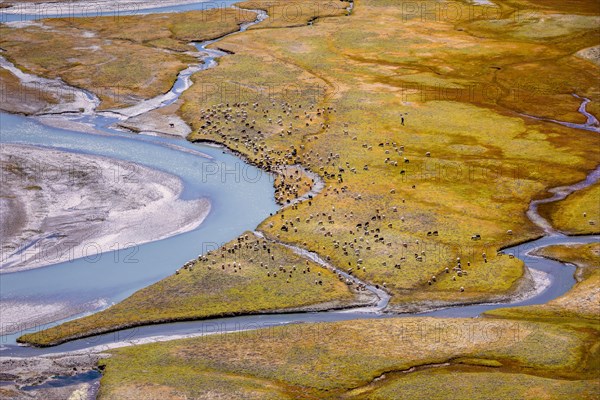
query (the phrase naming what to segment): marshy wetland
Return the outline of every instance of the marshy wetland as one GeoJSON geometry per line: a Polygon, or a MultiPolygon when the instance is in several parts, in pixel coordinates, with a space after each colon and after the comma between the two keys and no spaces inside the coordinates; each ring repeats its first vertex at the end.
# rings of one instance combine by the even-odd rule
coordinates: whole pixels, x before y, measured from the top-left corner
{"type": "Polygon", "coordinates": [[[507,398],[597,398],[599,394],[599,236],[600,99],[598,49],[600,11],[594,1],[505,0],[492,2],[359,0],[343,1],[272,0],[216,3],[154,4],[116,14],[118,0],[93,13],[74,2],[69,15],[35,14],[45,2],[15,1],[0,27],[2,110],[28,117],[0,113],[3,179],[2,199],[3,272],[0,282],[3,344],[0,394],[7,398],[187,399],[192,398],[507,398]],[[35,244],[61,245],[61,240],[76,241],[68,261],[40,257],[35,244]],[[101,242],[102,231],[121,234],[115,249],[79,254],[84,247],[101,242]],[[65,174],[65,165],[78,173],[67,182],[45,180],[34,168],[65,174]],[[125,172],[101,179],[85,173],[111,170],[110,165],[124,166],[125,172]],[[9,270],[17,257],[25,268],[42,267],[19,272],[9,270]],[[50,360],[58,365],[76,365],[72,371],[48,367],[50,360]],[[132,168],[136,179],[126,182],[132,168]]]}

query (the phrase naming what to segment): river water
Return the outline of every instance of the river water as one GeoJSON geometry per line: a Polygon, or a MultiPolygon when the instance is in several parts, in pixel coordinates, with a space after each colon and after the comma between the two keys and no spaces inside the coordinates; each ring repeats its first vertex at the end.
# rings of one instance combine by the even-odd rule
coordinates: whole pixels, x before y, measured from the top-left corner
{"type": "MultiPolygon", "coordinates": [[[[169,173],[180,178],[184,185],[182,199],[208,198],[211,203],[211,212],[200,227],[192,231],[155,242],[133,246],[129,243],[116,243],[112,253],[97,254],[92,243],[87,254],[74,254],[73,260],[43,268],[0,276],[0,301],[6,304],[23,304],[26,313],[49,306],[48,315],[56,309],[77,310],[86,313],[97,311],[125,298],[134,292],[171,274],[185,262],[221,245],[247,230],[251,230],[278,208],[274,200],[273,177],[215,146],[192,144],[180,138],[158,137],[135,135],[114,130],[111,126],[123,118],[118,113],[93,113],[97,101],[91,93],[83,93],[92,108],[79,115],[71,113],[63,115],[64,119],[93,128],[99,134],[91,134],[46,126],[26,117],[0,113],[0,142],[26,144],[106,157],[133,162],[169,173]]],[[[189,85],[189,73],[183,70],[170,92],[142,104],[138,112],[124,112],[134,115],[171,104],[189,85]]],[[[220,1],[142,10],[143,13],[181,11],[227,7],[235,1],[220,1]]],[[[20,21],[37,19],[51,15],[47,8],[37,14],[21,15],[3,14],[3,20],[20,21]]],[[[214,59],[226,53],[211,51],[199,59],[199,70],[216,66],[214,59]]],[[[6,330],[25,329],[5,315],[1,322],[6,330]]],[[[13,345],[19,333],[1,336],[1,345],[8,344],[13,345]]],[[[82,15],[69,14],[70,17],[107,15],[105,10],[92,11],[82,15]]],[[[198,43],[200,51],[211,42],[198,43]]],[[[101,171],[102,176],[110,175],[111,171],[101,171]]],[[[60,320],[44,326],[50,326],[65,321],[60,320]]],[[[52,255],[48,255],[48,263],[52,264],[52,255]]],[[[240,30],[244,30],[251,24],[244,24],[240,30]]],[[[84,314],[70,315],[70,319],[84,314]]],[[[257,13],[262,18],[265,13],[257,13]]]]}
{"type": "MultiPolygon", "coordinates": [[[[178,176],[184,183],[183,199],[206,197],[212,202],[211,212],[198,229],[170,238],[125,249],[125,243],[112,253],[97,254],[92,252],[86,257],[42,268],[0,276],[0,302],[20,301],[31,304],[90,304],[88,312],[123,299],[135,291],[171,274],[185,262],[236,237],[247,230],[251,230],[278,208],[274,200],[272,176],[213,146],[191,144],[183,139],[142,136],[128,134],[96,135],[51,128],[24,117],[0,113],[0,142],[28,144],[87,154],[99,155],[134,162],[178,176]]],[[[3,336],[4,343],[14,343],[14,337],[3,336]]],[[[2,324],[12,323],[3,318],[2,324]]]]}
{"type": "Polygon", "coordinates": [[[0,23],[37,20],[47,18],[80,18],[111,17],[115,18],[129,16],[162,13],[182,12],[200,10],[207,10],[228,7],[235,3],[239,2],[239,0],[205,0],[192,3],[186,4],[152,7],[147,8],[142,1],[125,4],[113,7],[103,7],[102,3],[90,2],[81,10],[74,7],[67,2],[61,3],[53,3],[50,1],[36,5],[29,4],[21,7],[19,4],[10,9],[0,9],[0,23]],[[20,12],[26,6],[28,11],[34,12],[20,12]]]}
{"type": "MultiPolygon", "coordinates": [[[[88,121],[104,131],[105,135],[94,135],[48,127],[24,117],[0,113],[0,142],[21,143],[103,156],[135,162],[173,174],[181,178],[185,186],[183,198],[207,197],[211,200],[212,210],[205,222],[196,230],[159,241],[138,246],[134,255],[129,250],[103,254],[93,262],[84,258],[39,269],[0,276],[0,300],[42,303],[72,302],[98,304],[96,308],[90,306],[89,312],[121,300],[135,291],[171,274],[186,261],[237,236],[245,230],[252,230],[271,213],[278,210],[273,198],[272,177],[215,147],[192,144],[180,139],[134,135],[113,131],[104,127],[114,121],[109,118],[103,125],[101,116],[86,117],[88,121]]],[[[238,331],[299,322],[322,322],[370,318],[395,318],[407,316],[475,317],[490,309],[509,306],[506,304],[489,304],[449,308],[418,314],[383,314],[379,308],[323,312],[246,316],[141,327],[74,341],[48,349],[39,349],[14,345],[17,334],[2,336],[3,356],[31,356],[87,349],[101,350],[116,343],[166,339],[206,334],[238,331]]],[[[552,232],[541,239],[504,250],[523,260],[529,268],[539,271],[549,282],[548,288],[529,298],[514,301],[510,306],[545,303],[567,292],[575,283],[573,266],[533,256],[529,252],[533,249],[553,244],[598,242],[599,236],[568,237],[552,232]]],[[[16,20],[37,19],[34,15],[4,16],[16,20]]],[[[183,6],[182,10],[207,8],[207,3],[183,6]]],[[[150,12],[180,11],[178,7],[144,10],[150,12]]],[[[209,54],[210,58],[224,54],[209,54]]],[[[167,104],[159,101],[158,107],[167,104]]]]}

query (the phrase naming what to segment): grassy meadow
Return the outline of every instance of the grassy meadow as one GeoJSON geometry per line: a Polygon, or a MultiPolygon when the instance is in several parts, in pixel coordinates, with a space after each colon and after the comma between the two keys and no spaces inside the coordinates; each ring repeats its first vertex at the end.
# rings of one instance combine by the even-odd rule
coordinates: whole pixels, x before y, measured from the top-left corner
{"type": "MultiPolygon", "coordinates": [[[[577,111],[580,101],[573,94],[590,98],[589,111],[600,115],[599,64],[585,50],[598,45],[600,15],[594,0],[501,0],[478,6],[466,1],[451,2],[462,11],[451,16],[448,1],[425,2],[430,13],[415,8],[415,2],[387,0],[356,0],[349,16],[346,2],[268,0],[244,2],[240,7],[268,10],[270,17],[242,34],[231,36],[213,45],[231,54],[218,60],[219,66],[193,75],[194,84],[174,105],[192,129],[189,141],[220,143],[276,175],[277,200],[283,205],[309,193],[315,182],[301,167],[322,177],[324,190],[274,214],[258,227],[267,240],[248,233],[102,312],[24,337],[19,341],[45,346],[128,326],[301,308],[338,307],[370,301],[331,272],[293,253],[277,241],[309,249],[365,281],[385,287],[393,295],[388,311],[403,311],[433,306],[489,301],[514,294],[525,275],[521,260],[497,253],[500,249],[544,234],[525,215],[531,200],[549,196],[547,189],[580,181],[597,165],[600,154],[600,137],[594,132],[571,129],[529,116],[581,123],[586,121],[577,111]]],[[[105,361],[99,399],[378,399],[403,398],[596,399],[599,395],[598,245],[548,247],[539,254],[578,265],[577,283],[570,292],[544,305],[493,310],[476,319],[396,318],[284,326],[270,329],[114,349],[105,361]]],[[[215,37],[236,29],[245,12],[223,21],[198,13],[132,17],[117,25],[104,19],[47,21],[20,28],[0,27],[6,57],[26,70],[93,90],[103,99],[103,108],[124,106],[168,90],[178,72],[192,60],[188,41],[215,37]],[[104,96],[98,88],[117,81],[124,89],[125,97],[104,96]],[[126,56],[131,54],[148,61],[131,69],[126,56]]],[[[539,210],[556,228],[571,233],[589,233],[598,222],[598,184],[539,210]]]]}
{"type": "Polygon", "coordinates": [[[51,78],[60,78],[70,85],[88,90],[96,94],[102,102],[100,109],[117,108],[135,104],[168,91],[175,81],[178,72],[199,61],[193,56],[197,50],[189,42],[211,39],[238,30],[241,23],[255,20],[257,14],[230,9],[214,13],[207,11],[200,11],[185,13],[132,16],[47,19],[17,26],[5,25],[0,26],[0,47],[5,50],[2,55],[25,71],[33,74],[51,78]],[[131,55],[135,55],[137,62],[132,62],[131,55]]]}
{"type": "Polygon", "coordinates": [[[523,273],[520,261],[495,255],[499,248],[542,234],[525,216],[530,199],[547,196],[544,189],[581,179],[597,164],[599,136],[522,116],[526,114],[582,122],[574,92],[598,100],[597,65],[573,54],[596,43],[598,15],[585,11],[574,14],[557,3],[542,9],[534,8],[524,17],[515,16],[515,3],[501,3],[501,19],[465,16],[461,19],[427,18],[407,12],[408,2],[357,0],[352,16],[320,18],[312,25],[281,29],[282,21],[265,21],[244,34],[228,37],[217,45],[234,53],[220,60],[219,67],[199,74],[195,85],[183,95],[180,114],[192,127],[191,141],[219,141],[267,169],[298,162],[326,179],[325,191],[310,202],[302,202],[296,209],[287,209],[262,224],[261,229],[274,238],[306,247],[330,258],[336,266],[355,269],[357,277],[385,286],[394,294],[393,305],[399,309],[425,301],[473,302],[512,292],[523,273]],[[458,257],[468,274],[455,275],[458,257]]]}
{"type": "Polygon", "coordinates": [[[50,329],[22,336],[19,341],[42,346],[55,345],[73,339],[135,326],[159,323],[266,312],[273,310],[313,310],[327,308],[343,308],[351,305],[368,304],[373,300],[368,296],[356,297],[357,291],[342,281],[332,272],[297,255],[285,247],[260,238],[248,232],[239,239],[233,241],[180,269],[173,275],[137,292],[122,302],[112,306],[104,311],[71,321],[50,329]]]}
{"type": "Polygon", "coordinates": [[[460,399],[469,398],[516,399],[595,399],[600,393],[600,384],[597,373],[600,364],[598,298],[598,273],[600,245],[551,246],[542,250],[538,254],[577,264],[579,283],[565,295],[545,305],[500,309],[486,313],[485,318],[469,319],[399,318],[296,325],[132,347],[112,351],[110,359],[102,361],[105,371],[101,383],[100,399],[157,399],[168,394],[169,398],[292,399],[389,399],[404,398],[460,399]]]}
{"type": "Polygon", "coordinates": [[[104,361],[105,369],[101,384],[100,399],[156,399],[162,394],[174,398],[228,398],[232,399],[285,398],[385,399],[398,398],[464,398],[470,394],[477,398],[514,399],[540,398],[541,393],[552,399],[592,398],[598,394],[598,379],[594,372],[599,354],[592,344],[597,338],[598,331],[579,331],[568,327],[523,321],[411,318],[395,319],[351,321],[338,323],[300,325],[139,346],[111,351],[112,357],[104,361]]]}
{"type": "Polygon", "coordinates": [[[561,202],[541,204],[539,208],[540,214],[550,221],[553,226],[557,229],[568,234],[591,234],[600,232],[600,184],[594,185],[574,193],[561,202]]]}
{"type": "MultiPolygon", "coordinates": [[[[501,14],[495,18],[464,15],[461,19],[429,18],[407,11],[408,3],[378,0],[358,0],[350,17],[341,2],[334,12],[324,5],[308,7],[300,0],[293,2],[242,3],[241,7],[269,9],[271,17],[244,33],[227,37],[213,45],[232,53],[220,59],[218,67],[193,75],[194,85],[177,101],[178,113],[194,130],[188,140],[222,143],[260,167],[277,173],[277,198],[283,205],[306,192],[313,182],[295,166],[300,164],[325,180],[322,193],[278,212],[258,227],[267,237],[310,249],[363,280],[386,287],[393,296],[389,310],[413,310],[431,306],[480,302],[506,298],[518,290],[524,274],[521,260],[496,253],[499,249],[543,234],[525,215],[530,199],[548,196],[545,189],[582,180],[600,157],[600,137],[592,132],[573,129],[523,116],[529,114],[581,122],[573,92],[597,102],[600,94],[595,83],[599,67],[575,53],[596,44],[596,14],[584,10],[576,14],[557,3],[516,15],[516,3],[501,3],[501,14]],[[291,5],[306,11],[290,15],[291,5]]],[[[184,319],[247,310],[224,302],[211,314],[205,311],[184,312],[178,306],[165,305],[159,319],[184,319]]],[[[75,329],[79,332],[115,327],[115,321],[102,313],[75,329]]],[[[155,33],[104,30],[106,35],[142,41],[157,40],[155,33]]],[[[167,305],[172,300],[160,283],[143,290],[131,298],[160,297],[167,305]]],[[[172,26],[185,17],[164,15],[152,21],[172,26]]],[[[282,297],[264,302],[274,309],[288,307],[282,297]]],[[[181,291],[180,301],[193,300],[196,293],[181,291]]],[[[21,340],[43,343],[42,334],[21,340]]],[[[264,286],[274,282],[260,275],[255,278],[264,286]]],[[[124,322],[130,311],[119,317],[124,322]]]]}

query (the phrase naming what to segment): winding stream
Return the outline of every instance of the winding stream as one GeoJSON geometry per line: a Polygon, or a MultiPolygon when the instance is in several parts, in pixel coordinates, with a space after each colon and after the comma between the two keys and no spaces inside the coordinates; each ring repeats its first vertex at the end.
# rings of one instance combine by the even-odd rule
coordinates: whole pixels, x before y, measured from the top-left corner
{"type": "Polygon", "coordinates": [[[586,110],[586,106],[592,101],[590,99],[574,94],[572,96],[583,101],[577,111],[587,118],[585,123],[576,123],[556,120],[554,119],[542,117],[538,117],[527,114],[520,114],[523,116],[534,119],[558,124],[569,128],[585,130],[600,133],[600,123],[597,118],[586,110]]]}
{"type": "MultiPolygon", "coordinates": [[[[244,331],[274,326],[304,322],[329,322],[358,319],[395,318],[418,316],[449,317],[477,317],[482,313],[496,308],[538,304],[543,304],[567,292],[576,282],[574,276],[575,267],[570,265],[532,255],[533,250],[550,245],[561,244],[592,243],[600,241],[599,235],[568,237],[551,230],[547,235],[537,240],[504,249],[504,253],[511,253],[522,260],[531,271],[537,271],[537,277],[544,276],[542,288],[528,297],[514,300],[508,303],[480,304],[450,307],[421,313],[390,314],[382,313],[390,298],[383,290],[367,285],[367,289],[372,291],[379,299],[376,305],[369,307],[359,307],[354,309],[304,313],[278,313],[232,317],[138,327],[69,342],[55,347],[42,349],[30,347],[15,346],[7,343],[1,356],[17,356],[22,357],[78,351],[101,351],[120,346],[213,334],[244,331]]],[[[586,180],[569,186],[558,188],[561,196],[586,187],[597,181],[600,167],[591,173],[586,180]]],[[[337,272],[341,272],[314,253],[286,244],[290,248],[299,254],[337,272]]],[[[528,214],[538,224],[545,220],[536,212],[538,201],[532,201],[528,214]]],[[[172,264],[174,255],[170,254],[163,260],[172,264]]],[[[178,240],[185,235],[166,240],[178,240]]],[[[162,242],[156,242],[144,246],[151,246],[162,242]]],[[[52,266],[38,271],[50,270],[52,266]]],[[[18,273],[7,277],[23,275],[18,273]]]]}
{"type": "MultiPolygon", "coordinates": [[[[48,327],[104,308],[122,300],[138,290],[168,276],[187,261],[218,247],[247,230],[251,230],[278,208],[274,200],[273,176],[244,162],[215,145],[195,145],[179,138],[133,135],[116,130],[112,127],[120,120],[171,104],[191,85],[190,77],[194,72],[216,66],[215,59],[228,53],[204,48],[216,41],[208,41],[195,44],[203,53],[199,60],[201,64],[192,66],[181,72],[171,90],[165,94],[124,110],[95,113],[99,102],[96,96],[67,85],[59,79],[51,80],[24,73],[0,56],[0,67],[10,70],[26,84],[50,86],[76,95],[73,103],[43,114],[57,115],[70,126],[86,128],[95,134],[52,128],[23,117],[0,113],[0,143],[26,144],[129,161],[169,173],[181,179],[184,187],[181,199],[209,198],[212,211],[198,229],[162,240],[144,244],[126,243],[115,243],[113,253],[74,254],[69,261],[34,270],[2,275],[0,282],[0,299],[4,313],[2,320],[2,330],[6,332],[1,338],[0,345],[14,345],[18,332],[39,324],[36,319],[26,324],[24,316],[41,313],[48,327]],[[22,314],[16,322],[11,315],[22,314]]],[[[264,11],[248,11],[257,15],[255,21],[240,25],[240,32],[266,18],[264,11]]],[[[196,8],[206,9],[223,6],[234,1],[196,4],[196,8]]],[[[110,175],[111,171],[102,171],[102,176],[110,175]]],[[[54,264],[49,256],[47,264],[54,264]]]]}
{"type": "Polygon", "coordinates": [[[193,83],[191,79],[192,75],[198,72],[216,67],[217,63],[216,59],[228,55],[226,52],[216,49],[210,49],[209,46],[229,36],[246,31],[249,27],[258,23],[267,18],[266,12],[259,10],[243,10],[243,12],[256,13],[256,18],[254,21],[241,24],[238,31],[228,34],[216,39],[199,42],[191,42],[201,54],[199,58],[200,64],[195,65],[191,65],[186,69],[180,72],[175,83],[170,91],[151,99],[146,100],[134,106],[116,110],[108,113],[106,115],[117,114],[124,117],[134,117],[149,111],[165,107],[172,104],[177,101],[184,91],[191,87],[193,83]]]}
{"type": "MultiPolygon", "coordinates": [[[[50,0],[40,4],[18,4],[12,8],[0,9],[0,23],[13,22],[20,22],[36,20],[47,18],[77,18],[110,17],[116,18],[125,16],[180,12],[212,9],[222,7],[226,7],[238,2],[240,0],[207,0],[187,2],[184,4],[177,4],[148,6],[141,1],[135,1],[128,4],[119,4],[115,7],[107,7],[103,4],[98,2],[90,2],[84,6],[75,4],[63,3],[54,3],[50,0]]],[[[80,3],[85,3],[85,1],[80,1],[80,3]]]]}
{"type": "MultiPolygon", "coordinates": [[[[105,304],[88,309],[94,311],[121,300],[137,290],[170,274],[186,261],[237,236],[245,230],[252,229],[278,208],[274,202],[271,176],[212,146],[195,145],[180,139],[131,135],[104,128],[116,119],[106,115],[90,118],[96,127],[104,131],[105,135],[93,135],[47,127],[23,117],[0,113],[1,143],[23,143],[115,158],[138,163],[173,174],[181,178],[185,185],[184,198],[209,197],[214,208],[205,222],[196,230],[163,240],[138,246],[135,256],[137,263],[125,263],[119,250],[101,255],[99,261],[92,263],[84,258],[40,269],[4,275],[0,281],[0,300],[31,302],[46,304],[72,302],[105,304]],[[239,179],[225,179],[222,172],[235,171],[239,179]],[[218,166],[217,173],[213,173],[214,163],[218,166]]],[[[389,302],[389,295],[383,290],[366,285],[380,299],[375,306],[345,310],[304,313],[276,313],[157,325],[134,328],[74,341],[50,348],[42,349],[15,345],[16,334],[2,337],[3,350],[0,355],[25,357],[76,351],[99,351],[116,346],[228,332],[235,332],[301,322],[326,322],[357,319],[382,318],[397,318],[406,316],[475,317],[494,308],[545,303],[567,292],[574,284],[574,267],[531,255],[532,250],[554,244],[599,242],[600,236],[567,237],[556,232],[537,212],[537,205],[543,202],[556,201],[599,180],[599,167],[584,181],[569,186],[553,189],[554,197],[532,202],[528,214],[531,220],[545,230],[548,235],[540,239],[503,250],[523,260],[529,269],[534,271],[541,289],[527,297],[505,303],[458,306],[416,314],[387,314],[382,312],[389,302]]],[[[172,103],[190,81],[187,70],[179,75],[178,82],[170,92],[145,104],[119,111],[124,117],[172,103]]],[[[217,50],[205,49],[212,41],[198,44],[199,49],[208,53],[203,60],[206,69],[215,64],[214,58],[226,54],[217,50]]],[[[337,272],[341,272],[315,254],[294,246],[286,245],[299,254],[337,272]]],[[[585,110],[586,98],[579,110],[587,119],[587,123],[571,127],[577,129],[586,129],[596,124],[585,110]]]]}

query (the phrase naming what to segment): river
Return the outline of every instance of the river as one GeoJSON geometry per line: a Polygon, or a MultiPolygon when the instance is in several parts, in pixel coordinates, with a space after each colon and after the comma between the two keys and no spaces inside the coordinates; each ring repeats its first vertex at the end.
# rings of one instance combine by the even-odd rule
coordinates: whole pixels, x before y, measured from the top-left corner
{"type": "MultiPolygon", "coordinates": [[[[87,302],[99,305],[88,310],[94,311],[126,297],[135,291],[170,274],[185,262],[213,246],[234,238],[245,230],[251,230],[278,208],[273,199],[272,177],[217,147],[191,144],[181,139],[126,134],[106,128],[119,117],[104,115],[85,116],[85,120],[105,133],[96,135],[48,127],[24,117],[0,114],[1,142],[23,143],[115,158],[138,163],[173,174],[181,178],[185,185],[183,196],[187,198],[208,197],[213,205],[210,215],[198,229],[163,240],[138,246],[134,255],[135,263],[127,263],[123,252],[103,253],[96,262],[80,259],[35,270],[3,275],[0,280],[1,300],[18,300],[42,303],[68,302],[87,302]]],[[[371,318],[399,318],[407,316],[476,317],[483,312],[494,308],[545,303],[567,292],[575,283],[573,266],[530,255],[531,250],[553,244],[588,243],[600,240],[598,236],[568,237],[554,231],[537,213],[537,203],[532,201],[528,216],[548,233],[540,239],[503,250],[523,260],[528,268],[537,272],[538,284],[546,283],[543,289],[526,298],[516,299],[510,303],[485,304],[451,307],[418,314],[389,314],[382,312],[389,298],[382,290],[369,287],[380,299],[378,306],[353,310],[244,316],[140,327],[74,341],[50,348],[42,349],[14,345],[17,334],[2,336],[3,350],[0,355],[25,357],[82,350],[98,351],[120,345],[261,328],[269,326],[302,322],[324,322],[371,318]]],[[[172,91],[161,98],[124,114],[135,115],[142,109],[150,109],[170,104],[184,89],[189,75],[182,73],[172,91]]],[[[561,192],[579,190],[596,182],[599,174],[596,169],[585,182],[561,188],[561,192]]],[[[333,269],[331,265],[302,249],[294,248],[297,252],[333,269]]],[[[213,52],[204,58],[207,67],[214,65],[212,58],[225,55],[213,52]]],[[[585,115],[585,99],[579,112],[585,115]]],[[[179,9],[160,8],[160,13],[179,9]]],[[[206,9],[205,2],[195,5],[206,9]]],[[[199,48],[204,48],[207,43],[199,43],[199,48]]],[[[575,130],[583,127],[571,126],[575,130]]]]}
{"type": "MultiPolygon", "coordinates": [[[[113,252],[98,254],[92,243],[87,254],[76,254],[67,262],[27,271],[2,275],[0,281],[0,300],[3,304],[22,305],[24,313],[47,313],[49,319],[56,319],[48,327],[99,310],[124,299],[136,291],[168,276],[186,262],[235,238],[245,231],[254,229],[258,224],[279,208],[274,199],[273,176],[248,164],[217,146],[193,144],[179,138],[134,135],[116,130],[111,127],[128,115],[135,115],[171,104],[190,85],[189,77],[193,71],[216,66],[215,58],[226,53],[210,51],[199,59],[199,64],[181,72],[171,91],[119,113],[97,113],[93,110],[99,103],[93,94],[86,92],[77,97],[88,102],[83,113],[65,113],[60,118],[70,126],[81,126],[86,131],[93,129],[97,134],[92,134],[47,126],[26,117],[0,113],[0,142],[32,145],[129,161],[169,173],[181,179],[184,186],[181,199],[207,198],[211,203],[211,210],[205,221],[195,230],[155,242],[143,244],[115,243],[113,252]]],[[[18,324],[5,314],[2,321],[4,331],[21,331],[30,327],[18,324]]],[[[185,6],[200,9],[228,6],[234,1],[189,4],[185,6]]],[[[18,333],[2,335],[0,345],[14,345],[18,333]]],[[[20,15],[23,20],[40,18],[40,15],[20,15]]],[[[179,6],[157,10],[163,12],[180,10],[179,6]]],[[[257,23],[264,17],[264,12],[257,12],[257,23]]],[[[211,42],[203,42],[196,45],[201,49],[211,42]]],[[[244,30],[251,24],[244,24],[240,30],[244,30]]],[[[83,92],[72,87],[72,93],[83,92]]],[[[2,67],[11,68],[12,64],[8,63],[2,67]]],[[[27,76],[34,81],[38,77],[27,76]]],[[[48,264],[53,262],[50,254],[48,264]]]]}

